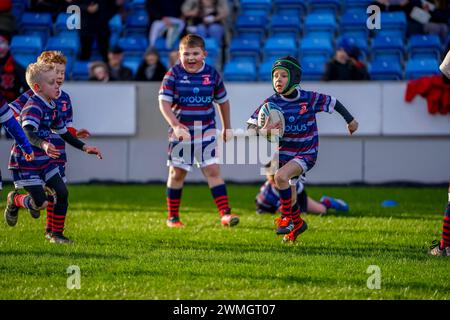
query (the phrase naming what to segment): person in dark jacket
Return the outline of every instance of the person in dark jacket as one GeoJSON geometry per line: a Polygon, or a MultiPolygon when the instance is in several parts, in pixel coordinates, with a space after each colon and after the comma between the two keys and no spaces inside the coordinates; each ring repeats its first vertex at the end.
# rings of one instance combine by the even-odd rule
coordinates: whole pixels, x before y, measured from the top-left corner
{"type": "Polygon", "coordinates": [[[138,81],[162,81],[167,71],[166,67],[161,63],[159,54],[157,50],[149,47],[145,53],[144,58],[138,69],[135,80],[138,81]]]}
{"type": "Polygon", "coordinates": [[[132,70],[122,64],[123,58],[123,49],[119,46],[113,46],[108,53],[108,70],[110,77],[110,81],[129,81],[133,80],[133,74],[132,70]]]}
{"type": "Polygon", "coordinates": [[[80,40],[81,48],[79,60],[87,61],[90,59],[94,40],[96,40],[99,51],[104,61],[107,62],[110,34],[109,21],[119,10],[125,0],[74,0],[74,4],[79,6],[81,10],[81,19],[80,40]]]}
{"type": "Polygon", "coordinates": [[[322,79],[326,81],[339,80],[360,80],[360,75],[356,66],[352,62],[350,58],[349,53],[351,52],[352,46],[347,39],[344,39],[338,43],[337,50],[332,60],[327,63],[325,72],[322,79]]]}

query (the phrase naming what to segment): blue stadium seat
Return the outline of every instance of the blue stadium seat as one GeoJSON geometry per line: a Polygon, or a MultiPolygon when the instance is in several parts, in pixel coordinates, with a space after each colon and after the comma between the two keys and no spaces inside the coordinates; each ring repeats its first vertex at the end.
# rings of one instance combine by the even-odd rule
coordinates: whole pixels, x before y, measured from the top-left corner
{"type": "Polygon", "coordinates": [[[147,12],[144,10],[138,10],[133,12],[127,16],[124,29],[124,35],[128,35],[147,36],[148,34],[149,18],[147,12]]]}
{"type": "Polygon", "coordinates": [[[13,55],[16,62],[24,68],[25,68],[31,63],[36,62],[36,60],[37,56],[35,54],[25,53],[18,53],[13,55]]]}
{"type": "Polygon", "coordinates": [[[219,57],[220,53],[221,53],[221,49],[218,44],[216,40],[213,38],[206,38],[204,39],[205,43],[205,49],[208,53],[208,57],[212,58],[214,60],[219,57]]]}
{"type": "Polygon", "coordinates": [[[59,13],[56,19],[56,21],[54,25],[55,33],[56,34],[58,34],[62,32],[69,31],[69,30],[67,27],[67,20],[70,16],[70,14],[64,13],[59,13]]]}
{"type": "Polygon", "coordinates": [[[282,33],[286,35],[290,34],[297,38],[301,32],[301,20],[299,16],[290,14],[278,14],[280,13],[272,15],[271,20],[270,28],[269,29],[272,34],[278,34],[282,33]]]}
{"type": "Polygon", "coordinates": [[[272,37],[267,38],[264,47],[264,55],[266,59],[270,56],[280,56],[287,55],[298,56],[298,47],[295,38],[291,37],[287,38],[275,36],[270,36],[272,37]]]}
{"type": "Polygon", "coordinates": [[[45,37],[44,42],[46,41],[52,30],[53,24],[52,17],[50,13],[39,13],[25,12],[22,16],[20,24],[20,29],[21,33],[41,33],[45,37]]]}
{"type": "Polygon", "coordinates": [[[345,11],[341,18],[341,32],[350,32],[354,31],[364,33],[367,35],[368,29],[366,23],[368,15],[365,10],[353,10],[349,11],[345,11]]]}
{"type": "Polygon", "coordinates": [[[89,62],[85,61],[75,61],[72,68],[71,77],[72,80],[88,80],[89,74],[89,62]]]}
{"type": "Polygon", "coordinates": [[[269,14],[270,10],[271,10],[272,6],[271,0],[240,0],[240,5],[242,12],[243,12],[247,14],[258,14],[258,12],[262,14],[269,14]]]}
{"type": "MultiPolygon", "coordinates": [[[[163,52],[169,52],[174,50],[178,50],[179,46],[180,39],[178,39],[174,42],[170,48],[167,48],[166,45],[166,39],[162,37],[158,37],[155,43],[155,47],[160,53],[163,52]]],[[[143,38],[138,38],[140,39],[147,40],[147,38],[141,37],[143,38]]]]}
{"type": "Polygon", "coordinates": [[[394,56],[399,58],[401,62],[403,61],[404,49],[404,44],[403,39],[399,38],[395,38],[388,36],[379,35],[374,38],[372,45],[372,51],[374,59],[382,57],[394,56]]]}
{"type": "Polygon", "coordinates": [[[307,16],[306,17],[304,25],[305,34],[311,31],[326,31],[334,34],[337,28],[337,24],[335,16],[331,14],[327,13],[312,13],[307,16]]]}
{"type": "Polygon", "coordinates": [[[54,36],[56,37],[51,37],[49,38],[46,46],[46,50],[51,50],[60,51],[64,53],[67,57],[70,57],[75,58],[78,53],[79,49],[78,41],[72,38],[68,38],[60,36],[54,36]]]}
{"type": "Polygon", "coordinates": [[[142,61],[142,59],[140,59],[137,57],[132,57],[128,58],[124,58],[123,63],[123,65],[131,69],[132,73],[133,73],[133,77],[135,76],[140,65],[142,61]]]}
{"type": "Polygon", "coordinates": [[[122,22],[120,14],[115,14],[109,21],[109,25],[111,33],[115,33],[119,34],[122,32],[123,28],[122,22]]]}
{"type": "Polygon", "coordinates": [[[132,0],[129,6],[131,11],[134,11],[138,10],[145,9],[146,4],[146,0],[132,0]]]}
{"type": "Polygon", "coordinates": [[[21,30],[28,29],[44,29],[50,32],[53,26],[52,15],[49,13],[29,12],[25,12],[22,16],[21,23],[20,21],[20,26],[21,30]]]}
{"type": "Polygon", "coordinates": [[[239,15],[236,20],[236,25],[235,27],[238,34],[240,35],[244,32],[252,32],[260,34],[260,37],[264,37],[267,27],[268,23],[267,16],[257,15],[256,16],[252,15],[239,15]]]}
{"type": "Polygon", "coordinates": [[[427,57],[434,58],[439,60],[441,57],[441,44],[439,36],[432,34],[430,35],[412,35],[409,40],[408,46],[408,50],[409,58],[415,58],[419,57],[422,58],[427,57]]]}
{"type": "Polygon", "coordinates": [[[347,39],[348,43],[353,46],[355,46],[360,50],[363,55],[363,59],[367,57],[369,53],[369,47],[367,39],[367,37],[361,37],[357,35],[350,33],[346,33],[336,38],[336,43],[340,43],[343,39],[347,39]]]}
{"type": "Polygon", "coordinates": [[[381,12],[381,18],[382,30],[398,30],[402,32],[403,33],[405,33],[407,25],[406,14],[402,11],[395,11],[393,12],[381,12]]]}
{"type": "Polygon", "coordinates": [[[302,80],[306,80],[315,81],[321,80],[324,73],[325,72],[326,60],[321,58],[317,59],[316,57],[310,56],[306,56],[302,58],[300,62],[302,67],[302,80]]]}
{"type": "Polygon", "coordinates": [[[301,40],[300,45],[300,52],[302,57],[308,55],[319,55],[324,56],[328,58],[334,53],[334,49],[332,43],[332,41],[328,38],[305,37],[301,40]]]}
{"type": "Polygon", "coordinates": [[[390,59],[385,60],[379,59],[381,60],[374,60],[368,64],[368,71],[372,80],[403,80],[403,73],[401,65],[397,60],[388,60],[390,59]]]}
{"type": "Polygon", "coordinates": [[[369,5],[373,4],[373,0],[345,0],[344,3],[346,10],[361,10],[361,9],[365,11],[369,5]]]}
{"type": "Polygon", "coordinates": [[[334,40],[334,34],[331,33],[327,31],[307,31],[309,32],[305,32],[304,37],[307,38],[312,38],[325,39],[329,39],[332,43],[334,40]]]}
{"type": "Polygon", "coordinates": [[[261,42],[257,39],[250,39],[238,37],[236,37],[231,40],[230,49],[230,54],[231,58],[238,56],[246,56],[259,57],[261,48],[261,42]]]}
{"type": "Polygon", "coordinates": [[[309,7],[311,12],[328,12],[333,14],[337,14],[341,12],[342,11],[342,7],[343,5],[341,0],[312,0],[314,1],[309,1],[309,7]]]}
{"type": "Polygon", "coordinates": [[[34,55],[36,58],[40,54],[43,48],[42,41],[39,36],[31,35],[17,35],[12,38],[11,46],[10,49],[13,55],[22,54],[27,54],[34,55]]]}
{"type": "Polygon", "coordinates": [[[303,17],[307,10],[307,7],[306,0],[273,0],[274,7],[275,13],[284,14],[294,14],[298,16],[299,17],[303,17]]]}
{"type": "MultiPolygon", "coordinates": [[[[143,54],[147,47],[148,43],[148,39],[143,37],[124,37],[119,39],[118,44],[124,51],[124,55],[128,57],[129,56],[137,56],[142,57],[143,54]]],[[[164,42],[164,46],[165,48],[165,44],[164,42]]]]}
{"type": "Polygon", "coordinates": [[[409,59],[406,64],[405,73],[406,79],[416,79],[425,76],[429,76],[433,75],[440,74],[439,65],[438,60],[434,59],[409,59]]]}
{"type": "Polygon", "coordinates": [[[224,71],[224,76],[225,80],[230,81],[257,81],[257,74],[256,65],[251,63],[252,62],[236,61],[231,60],[225,64],[224,71]]]}
{"type": "Polygon", "coordinates": [[[259,65],[258,80],[261,81],[271,81],[271,72],[272,66],[275,60],[276,59],[268,59],[259,65]]]}

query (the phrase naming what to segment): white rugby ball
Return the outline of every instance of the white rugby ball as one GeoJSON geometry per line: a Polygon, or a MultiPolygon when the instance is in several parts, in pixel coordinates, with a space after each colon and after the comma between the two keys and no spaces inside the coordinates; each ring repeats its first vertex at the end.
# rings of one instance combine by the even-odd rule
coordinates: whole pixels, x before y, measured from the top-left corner
{"type": "Polygon", "coordinates": [[[258,114],[258,129],[264,127],[268,118],[271,124],[281,122],[281,126],[278,130],[278,134],[267,132],[267,133],[261,131],[261,135],[265,136],[269,142],[278,142],[280,138],[284,135],[285,127],[285,120],[284,115],[281,109],[275,104],[271,102],[267,102],[262,105],[258,114]]]}

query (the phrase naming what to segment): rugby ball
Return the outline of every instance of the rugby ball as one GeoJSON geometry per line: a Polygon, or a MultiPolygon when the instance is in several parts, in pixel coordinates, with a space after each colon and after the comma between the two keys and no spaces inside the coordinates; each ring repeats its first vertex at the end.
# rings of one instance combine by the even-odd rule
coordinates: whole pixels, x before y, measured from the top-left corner
{"type": "Polygon", "coordinates": [[[285,130],[285,119],[282,110],[275,104],[271,102],[267,102],[262,105],[258,114],[258,127],[259,129],[263,128],[269,118],[270,123],[274,123],[281,122],[281,126],[278,130],[278,134],[261,132],[261,135],[265,136],[269,142],[278,142],[283,135],[285,130]]]}

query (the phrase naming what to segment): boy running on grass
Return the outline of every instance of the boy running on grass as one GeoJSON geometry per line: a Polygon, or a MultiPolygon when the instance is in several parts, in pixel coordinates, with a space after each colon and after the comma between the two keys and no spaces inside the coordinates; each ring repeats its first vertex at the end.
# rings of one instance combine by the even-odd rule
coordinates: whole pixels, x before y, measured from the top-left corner
{"type": "Polygon", "coordinates": [[[58,133],[62,139],[74,147],[84,151],[89,154],[96,154],[101,160],[101,153],[96,147],[88,146],[68,132],[55,104],[54,100],[58,98],[60,94],[55,65],[42,63],[32,63],[27,68],[26,75],[27,83],[33,91],[34,95],[30,97],[20,113],[19,122],[32,146],[35,158],[32,162],[27,162],[21,149],[14,143],[11,153],[9,168],[12,172],[15,188],[24,188],[30,195],[21,195],[16,191],[12,191],[8,194],[5,215],[6,222],[11,226],[16,226],[19,208],[25,208],[37,211],[47,208],[48,202],[44,187],[45,186],[53,190],[57,200],[54,206],[53,222],[63,227],[58,232],[54,232],[48,239],[51,243],[71,243],[73,242],[63,235],[63,228],[68,206],[68,192],[61,175],[59,165],[57,160],[61,154],[60,150],[52,143],[51,133],[58,133]]]}
{"type": "Polygon", "coordinates": [[[216,154],[216,128],[214,103],[218,103],[218,108],[222,123],[222,138],[225,142],[231,138],[230,129],[230,106],[225,87],[220,75],[213,67],[205,63],[206,52],[203,38],[197,35],[189,34],[181,40],[179,49],[180,55],[180,63],[173,66],[166,74],[162,82],[159,94],[159,108],[169,126],[169,139],[168,158],[169,174],[167,184],[167,199],[168,213],[167,226],[175,228],[184,226],[179,217],[179,210],[183,186],[186,175],[191,171],[194,163],[199,166],[207,181],[221,218],[221,224],[225,226],[235,226],[239,221],[239,217],[231,212],[228,201],[227,189],[220,172],[219,161],[216,154]]]}
{"type": "MultiPolygon", "coordinates": [[[[275,185],[279,192],[281,203],[281,216],[278,220],[277,234],[284,235],[283,242],[294,242],[298,236],[307,229],[307,224],[300,216],[300,209],[298,203],[292,204],[292,191],[289,183],[290,179],[298,177],[310,170],[316,162],[318,150],[318,132],[315,113],[324,111],[331,113],[335,110],[343,116],[347,123],[348,129],[351,135],[358,129],[358,123],[342,104],[335,97],[310,91],[302,90],[299,86],[301,79],[302,72],[299,62],[290,55],[276,60],[272,67],[272,82],[275,93],[264,101],[272,102],[282,109],[287,124],[284,136],[280,138],[278,150],[279,156],[279,168],[274,175],[275,185]]],[[[257,121],[260,105],[247,122],[250,129],[271,131],[280,128],[280,123],[271,123],[270,118],[263,128],[258,128],[257,121]]]]}
{"type": "MultiPolygon", "coordinates": [[[[78,130],[73,127],[73,110],[70,96],[64,91],[60,89],[60,94],[54,101],[57,108],[58,112],[68,131],[78,139],[86,138],[90,136],[89,130],[83,129],[78,130]]],[[[55,65],[57,77],[56,82],[61,87],[65,80],[65,75],[67,59],[61,51],[45,51],[38,57],[37,62],[55,65]]],[[[53,232],[57,233],[62,232],[64,225],[64,221],[58,220],[53,220],[54,215],[53,211],[55,203],[55,196],[53,191],[47,188],[48,200],[45,234],[46,238],[51,238],[53,232]]],[[[67,160],[64,140],[57,134],[51,133],[51,143],[59,150],[60,154],[59,158],[52,160],[59,166],[61,178],[66,182],[65,170],[67,160]]],[[[15,113],[17,117],[30,97],[34,95],[33,91],[30,89],[15,100],[9,104],[15,113]]],[[[39,212],[35,213],[33,210],[29,210],[33,215],[39,217],[39,212]]]]}

